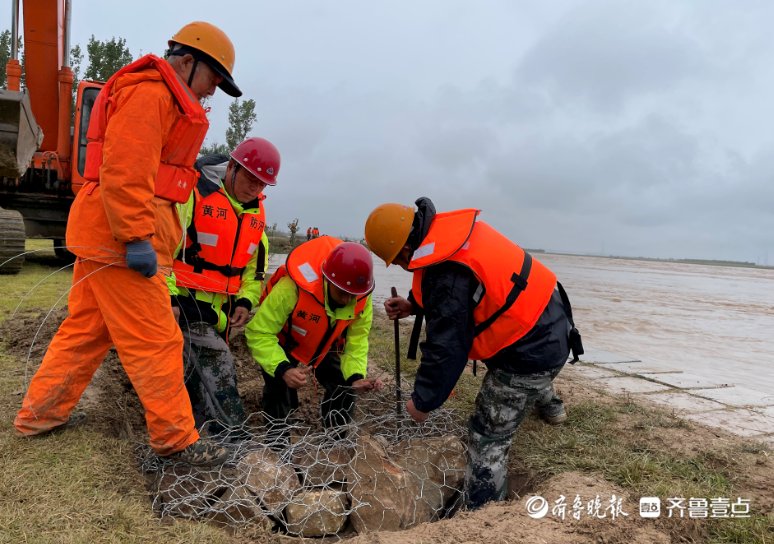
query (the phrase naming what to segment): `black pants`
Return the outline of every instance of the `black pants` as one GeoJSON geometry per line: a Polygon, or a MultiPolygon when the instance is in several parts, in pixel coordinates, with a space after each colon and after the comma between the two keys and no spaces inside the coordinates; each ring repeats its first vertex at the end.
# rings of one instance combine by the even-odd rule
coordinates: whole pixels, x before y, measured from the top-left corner
{"type": "MultiPolygon", "coordinates": [[[[337,430],[334,437],[342,438],[346,435],[346,431],[337,429],[346,425],[351,421],[355,398],[352,388],[346,385],[341,371],[339,355],[329,352],[319,365],[314,370],[315,377],[324,389],[324,395],[321,404],[321,411],[323,424],[326,429],[337,430]]],[[[287,438],[289,434],[286,422],[287,417],[292,410],[298,408],[298,391],[288,387],[282,378],[278,379],[270,376],[266,372],[262,372],[265,383],[263,392],[262,407],[264,411],[270,418],[269,438],[287,438]]]]}

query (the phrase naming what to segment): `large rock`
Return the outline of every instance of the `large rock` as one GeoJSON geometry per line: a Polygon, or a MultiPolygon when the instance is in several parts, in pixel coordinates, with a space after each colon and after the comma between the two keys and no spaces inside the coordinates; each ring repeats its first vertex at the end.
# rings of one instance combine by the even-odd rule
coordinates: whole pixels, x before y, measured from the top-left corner
{"type": "Polygon", "coordinates": [[[217,470],[197,468],[186,464],[181,463],[167,466],[157,476],[154,490],[157,496],[156,506],[162,515],[170,515],[188,518],[198,518],[204,516],[209,509],[209,504],[216,499],[218,495],[223,493],[226,483],[221,479],[217,470]]]}
{"type": "Polygon", "coordinates": [[[243,484],[245,488],[257,498],[268,512],[275,516],[279,516],[294,496],[301,488],[298,478],[292,466],[281,461],[277,453],[267,448],[262,448],[248,453],[241,458],[237,466],[238,481],[243,484]]]}
{"type": "Polygon", "coordinates": [[[331,448],[317,447],[296,450],[292,458],[293,463],[303,475],[303,484],[307,487],[320,487],[341,489],[345,485],[348,468],[354,453],[340,444],[331,448]]]}
{"type": "Polygon", "coordinates": [[[236,487],[229,488],[219,500],[212,504],[210,518],[219,524],[229,526],[251,524],[260,526],[267,530],[271,530],[273,523],[265,514],[256,496],[249,491],[245,486],[241,485],[236,487]]]}
{"type": "Polygon", "coordinates": [[[467,458],[466,446],[459,438],[452,436],[429,438],[414,438],[399,442],[391,450],[395,452],[393,458],[394,462],[412,475],[406,480],[416,487],[411,490],[415,496],[415,502],[408,501],[404,504],[407,509],[403,512],[404,526],[409,527],[423,522],[435,520],[442,514],[447,503],[461,491],[463,485],[467,458]]]}
{"type": "Polygon", "coordinates": [[[388,448],[379,440],[365,436],[358,441],[348,487],[352,502],[352,513],[350,517],[354,528],[360,533],[369,531],[405,529],[426,522],[438,519],[449,501],[459,493],[463,483],[467,459],[465,446],[457,437],[415,438],[400,442],[388,448]]]}
{"type": "Polygon", "coordinates": [[[407,487],[405,471],[391,461],[381,443],[368,436],[361,436],[357,444],[353,461],[347,479],[352,511],[350,516],[353,526],[358,533],[373,531],[396,531],[403,528],[404,497],[407,487]]]}
{"type": "Polygon", "coordinates": [[[310,490],[296,496],[293,501],[286,509],[285,513],[287,529],[289,533],[305,537],[319,537],[336,534],[341,530],[347,520],[347,502],[345,493],[332,490],[310,490]]]}

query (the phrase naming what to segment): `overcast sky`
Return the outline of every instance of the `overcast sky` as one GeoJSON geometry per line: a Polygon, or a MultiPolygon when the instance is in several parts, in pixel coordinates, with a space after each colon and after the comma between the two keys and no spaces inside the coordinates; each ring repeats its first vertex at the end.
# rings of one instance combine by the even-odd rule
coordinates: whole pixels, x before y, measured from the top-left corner
{"type": "MultiPolygon", "coordinates": [[[[163,52],[167,39],[181,26],[193,20],[211,21],[230,35],[236,47],[235,78],[247,97],[256,101],[258,118],[251,135],[267,137],[279,147],[283,159],[277,187],[267,188],[267,217],[282,228],[297,216],[303,229],[314,224],[327,234],[360,238],[367,213],[382,202],[412,203],[419,195],[431,197],[440,211],[474,206],[483,210],[481,217],[523,246],[558,251],[634,256],[733,259],[774,265],[774,3],[768,1],[551,0],[274,1],[189,0],[185,2],[73,0],[73,43],[85,47],[91,34],[101,40],[124,36],[133,55],[163,52]]],[[[225,141],[229,97],[221,93],[211,102],[209,143],[225,141]]]]}

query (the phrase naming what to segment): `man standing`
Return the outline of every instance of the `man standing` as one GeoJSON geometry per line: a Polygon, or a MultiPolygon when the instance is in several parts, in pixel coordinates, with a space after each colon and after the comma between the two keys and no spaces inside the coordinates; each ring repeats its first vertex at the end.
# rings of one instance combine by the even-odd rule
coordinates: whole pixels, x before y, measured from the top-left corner
{"type": "Polygon", "coordinates": [[[421,422],[445,402],[469,360],[482,360],[488,369],[476,401],[475,411],[469,422],[469,463],[466,475],[466,504],[475,509],[490,500],[503,500],[507,492],[507,457],[513,434],[536,403],[541,415],[551,423],[560,423],[566,419],[563,403],[554,392],[552,382],[565,363],[572,347],[574,355],[582,353],[579,334],[574,328],[568,299],[553,273],[545,266],[487,224],[476,219],[480,210],[468,209],[437,214],[430,199],[421,198],[416,201],[417,209],[399,204],[384,204],[373,210],[366,221],[365,236],[368,245],[387,265],[396,264],[414,274],[409,300],[396,296],[384,302],[389,319],[397,319],[423,312],[427,319],[426,340],[421,344],[422,356],[411,397],[406,404],[407,411],[415,421],[421,422]]]}
{"type": "Polygon", "coordinates": [[[190,397],[197,429],[210,419],[209,433],[213,434],[244,423],[246,416],[242,401],[237,389],[237,378],[234,358],[227,344],[229,327],[242,327],[247,323],[250,311],[258,304],[268,263],[268,239],[265,233],[266,218],[263,204],[265,187],[276,185],[280,164],[280,154],[272,143],[262,138],[248,138],[237,146],[229,155],[211,155],[200,158],[195,164],[202,174],[195,190],[186,204],[179,206],[179,214],[187,229],[185,247],[180,249],[173,265],[174,275],[167,280],[172,297],[173,311],[179,320],[183,335],[185,383],[190,397]]]}
{"type": "Polygon", "coordinates": [[[182,336],[171,311],[165,279],[157,273],[158,266],[169,268],[183,230],[175,214],[175,202],[186,202],[198,176],[192,167],[209,126],[200,100],[212,95],[217,86],[233,97],[242,95],[231,76],[235,58],[233,44],[221,30],[207,22],[193,22],[180,29],[170,40],[167,60],[147,55],[120,70],[108,80],[95,102],[88,132],[89,139],[85,177],[90,181],[80,190],[71,208],[66,236],[68,249],[78,257],[74,266],[73,283],[68,302],[69,313],[51,343],[41,365],[32,380],[14,424],[19,433],[29,436],[45,433],[68,422],[71,412],[112,345],[144,407],[151,448],[159,455],[198,465],[220,464],[227,457],[227,450],[199,438],[182,378],[182,336]]]}
{"type": "MultiPolygon", "coordinates": [[[[307,386],[312,372],[325,390],[321,408],[325,428],[333,430],[334,436],[341,435],[335,429],[350,422],[355,398],[354,393],[381,389],[381,380],[367,379],[368,338],[372,322],[373,263],[369,251],[359,244],[324,236],[300,245],[289,254],[286,262],[271,278],[259,308],[245,331],[248,346],[255,360],[260,364],[265,382],[262,401],[264,411],[280,425],[298,405],[297,390],[307,386]]],[[[287,429],[282,429],[280,436],[287,439],[287,429]]]]}

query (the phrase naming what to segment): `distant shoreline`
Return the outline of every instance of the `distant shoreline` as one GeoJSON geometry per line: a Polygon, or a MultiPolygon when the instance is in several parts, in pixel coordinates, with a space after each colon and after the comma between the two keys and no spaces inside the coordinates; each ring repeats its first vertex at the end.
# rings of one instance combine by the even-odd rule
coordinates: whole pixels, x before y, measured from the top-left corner
{"type": "Polygon", "coordinates": [[[668,258],[636,257],[622,256],[564,252],[529,248],[527,251],[531,253],[542,254],[604,258],[609,259],[625,260],[644,261],[660,262],[717,266],[744,268],[769,269],[774,269],[774,266],[764,265],[759,265],[753,262],[743,261],[704,259],[688,258],[668,258]]]}
{"type": "MultiPolygon", "coordinates": [[[[577,253],[548,250],[537,248],[524,248],[532,254],[543,254],[601,258],[609,259],[643,261],[701,265],[763,269],[774,269],[774,265],[759,265],[754,262],[712,259],[684,258],[663,258],[639,256],[635,257],[612,255],[604,255],[588,253],[577,253]]],[[[295,242],[292,246],[289,242],[289,234],[278,231],[269,236],[270,253],[288,253],[294,247],[306,240],[297,234],[295,242]]]]}

